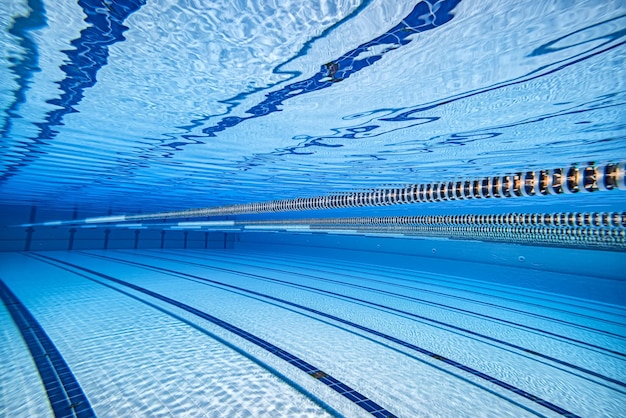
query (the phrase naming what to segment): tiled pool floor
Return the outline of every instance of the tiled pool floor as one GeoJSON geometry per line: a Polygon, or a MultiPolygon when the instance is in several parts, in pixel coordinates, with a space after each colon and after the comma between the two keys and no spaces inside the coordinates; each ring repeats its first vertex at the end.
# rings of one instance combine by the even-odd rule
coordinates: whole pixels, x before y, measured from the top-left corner
{"type": "MultiPolygon", "coordinates": [[[[225,250],[123,250],[1,254],[0,277],[5,285],[0,320],[3,342],[0,349],[4,361],[0,405],[8,416],[52,416],[49,382],[43,385],[39,376],[47,374],[22,338],[32,328],[16,321],[16,305],[39,325],[72,374],[96,416],[321,416],[325,414],[352,416],[619,416],[626,408],[626,307],[484,280],[475,271],[461,277],[402,268],[272,252],[225,250]]],[[[60,382],[69,404],[77,393],[60,382]]],[[[615,291],[623,291],[623,282],[615,281],[615,291]]],[[[572,276],[572,280],[594,280],[572,276]]]]}

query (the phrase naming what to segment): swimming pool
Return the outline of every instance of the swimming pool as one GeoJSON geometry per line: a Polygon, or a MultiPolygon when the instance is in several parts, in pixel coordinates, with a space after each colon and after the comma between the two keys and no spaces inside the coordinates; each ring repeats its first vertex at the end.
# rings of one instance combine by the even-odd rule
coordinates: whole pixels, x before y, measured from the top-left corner
{"type": "Polygon", "coordinates": [[[622,416],[626,406],[626,256],[626,156],[624,120],[626,6],[621,1],[520,2],[438,1],[293,1],[275,2],[109,1],[48,2],[29,0],[2,5],[2,139],[0,269],[1,354],[0,409],[5,416],[400,416],[622,416]]]}

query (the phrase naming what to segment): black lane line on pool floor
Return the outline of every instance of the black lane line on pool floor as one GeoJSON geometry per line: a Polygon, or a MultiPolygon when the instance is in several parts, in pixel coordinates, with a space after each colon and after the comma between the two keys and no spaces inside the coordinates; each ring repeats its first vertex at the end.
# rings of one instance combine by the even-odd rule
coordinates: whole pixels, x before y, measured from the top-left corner
{"type": "MultiPolygon", "coordinates": [[[[246,267],[255,268],[282,273],[294,274],[316,280],[364,290],[407,300],[423,303],[438,308],[475,316],[507,326],[515,326],[537,334],[544,334],[550,338],[557,338],[594,349],[605,351],[622,359],[626,358],[626,354],[591,343],[539,328],[500,318],[441,303],[396,293],[367,286],[360,285],[339,280],[335,280],[309,274],[296,272],[269,267],[258,266],[228,260],[229,264],[236,264],[246,267]]],[[[401,285],[394,285],[417,291],[439,295],[504,310],[558,323],[567,326],[575,327],[587,332],[591,332],[610,337],[625,340],[624,336],[607,331],[537,314],[508,308],[494,304],[461,297],[414,287],[401,285]]],[[[362,278],[346,274],[345,276],[360,280],[390,284],[379,280],[362,278]]],[[[147,254],[148,257],[158,257],[157,255],[147,254]]],[[[224,263],[225,260],[217,258],[218,262],[224,263]]],[[[183,257],[197,258],[201,257],[187,256],[183,257]]],[[[320,271],[311,268],[310,271],[320,271]]],[[[216,260],[215,256],[211,259],[216,260]]]]}
{"type": "MultiPolygon", "coordinates": [[[[413,317],[487,340],[509,347],[513,348],[527,354],[542,358],[614,384],[622,387],[626,387],[626,383],[599,373],[527,348],[473,331],[458,326],[387,306],[357,298],[315,288],[308,286],[248,273],[186,261],[156,256],[143,253],[141,255],[145,257],[154,258],[169,261],[173,261],[184,264],[223,271],[228,273],[250,277],[266,281],[270,281],[306,289],[306,290],[313,291],[362,303],[413,317]]],[[[257,293],[256,292],[238,287],[204,278],[159,267],[149,265],[133,261],[123,260],[103,255],[87,253],[81,253],[90,256],[135,265],[161,272],[169,272],[233,288],[250,293],[257,293]]],[[[275,299],[287,304],[294,304],[265,294],[259,294],[266,298],[275,299]]],[[[295,305],[303,309],[310,310],[310,308],[299,305],[295,305]]],[[[611,389],[623,393],[622,391],[609,387],[611,389]]],[[[338,318],[340,322],[345,320],[338,318]]],[[[375,334],[378,331],[372,330],[375,334]]],[[[598,381],[593,383],[601,384],[598,381]]],[[[329,314],[321,313],[323,315],[329,314]]]]}
{"type": "MultiPolygon", "coordinates": [[[[409,280],[398,276],[390,276],[387,271],[375,273],[376,277],[388,278],[394,281],[388,281],[351,275],[342,273],[343,276],[386,285],[438,295],[446,297],[497,308],[524,315],[532,316],[542,319],[601,333],[619,338],[626,339],[626,336],[595,328],[586,326],[545,315],[514,308],[448,293],[401,284],[396,281],[408,281],[437,287],[484,297],[531,306],[592,320],[610,325],[623,326],[623,322],[620,322],[576,312],[517,299],[446,285],[430,283],[413,279],[409,280]]],[[[209,257],[217,257],[221,260],[237,260],[241,265],[254,266],[246,263],[252,260],[239,254],[228,254],[227,258],[222,257],[209,253],[209,257]]],[[[173,250],[162,250],[156,252],[192,258],[206,259],[205,255],[200,253],[191,254],[182,254],[173,250]]],[[[270,263],[283,268],[298,268],[292,264],[287,264],[284,260],[268,258],[261,258],[265,263],[270,263]]],[[[320,270],[319,265],[304,262],[310,266],[307,270],[325,274],[334,274],[334,271],[320,270]]],[[[574,307],[626,318],[622,315],[603,311],[588,307],[581,307],[577,305],[567,304],[574,307]]],[[[515,293],[498,290],[496,291],[517,295],[515,293]]],[[[372,270],[361,273],[372,275],[372,270]]],[[[272,268],[262,267],[268,269],[272,268]]]]}
{"type": "Polygon", "coordinates": [[[303,371],[373,415],[378,418],[396,418],[396,416],[381,406],[357,391],[316,367],[294,355],[248,332],[229,323],[191,306],[152,291],[133,284],[81,266],[37,253],[36,256],[78,269],[129,288],[180,308],[194,315],[221,327],[245,339],[303,371]]]}
{"type": "MultiPolygon", "coordinates": [[[[538,328],[503,319],[490,315],[483,314],[465,309],[459,308],[453,306],[396,293],[341,281],[311,275],[304,273],[299,273],[276,269],[263,267],[258,267],[262,269],[276,271],[282,273],[287,273],[313,279],[318,281],[331,283],[353,288],[365,290],[371,292],[431,305],[442,309],[460,313],[464,315],[469,315],[490,321],[520,328],[538,334],[544,334],[550,338],[554,339],[556,338],[584,346],[589,349],[600,350],[615,356],[622,360],[626,357],[626,353],[619,352],[611,349],[594,344],[538,328]]],[[[192,265],[202,266],[208,268],[221,270],[238,274],[242,274],[274,281],[281,282],[280,280],[234,270],[176,259],[176,261],[192,265]]],[[[172,261],[172,259],[155,255],[144,254],[145,256],[155,258],[172,261]]],[[[596,331],[600,334],[605,332],[593,328],[589,328],[588,331],[596,331]]],[[[284,281],[283,282],[292,285],[302,287],[306,286],[284,281]]],[[[609,335],[607,336],[623,339],[625,338],[619,335],[609,335]]],[[[327,292],[317,288],[311,288],[323,292],[327,292]]],[[[94,253],[93,256],[99,256],[94,253]]]]}
{"type": "MultiPolygon", "coordinates": [[[[496,317],[438,302],[431,301],[384,290],[333,279],[329,279],[304,273],[298,273],[291,271],[259,266],[261,269],[283,273],[293,274],[319,281],[342,285],[342,286],[365,290],[371,292],[381,294],[434,306],[438,308],[460,313],[466,315],[471,315],[507,325],[511,325],[528,330],[535,333],[541,334],[545,334],[551,338],[559,338],[596,349],[605,351],[622,358],[626,358],[626,353],[620,352],[566,336],[539,328],[526,325],[496,317]]],[[[595,328],[573,323],[566,321],[521,311],[519,313],[548,320],[568,326],[576,327],[584,331],[596,333],[604,336],[626,340],[625,336],[595,328]]],[[[498,305],[485,302],[479,302],[471,299],[453,296],[440,292],[436,292],[407,286],[408,288],[427,293],[437,293],[451,298],[462,299],[487,306],[514,311],[515,310],[502,307],[498,305]]],[[[237,264],[249,267],[256,268],[254,266],[229,261],[229,264],[237,264]]],[[[362,279],[369,281],[377,281],[372,279],[362,279]]],[[[158,257],[154,255],[147,255],[151,257],[158,257]]],[[[358,278],[358,277],[347,275],[349,277],[358,278]]],[[[225,260],[218,260],[223,263],[225,260]]]]}
{"type": "Polygon", "coordinates": [[[0,278],[0,296],[22,336],[30,352],[43,383],[55,417],[68,417],[87,418],[97,417],[75,377],[60,353],[42,327],[30,312],[0,278]]]}
{"type": "MultiPolygon", "coordinates": [[[[397,338],[369,328],[315,309],[257,292],[205,278],[160,267],[151,266],[143,263],[121,260],[110,257],[86,253],[83,254],[99,258],[108,259],[126,264],[140,266],[144,268],[167,273],[175,274],[179,277],[187,277],[192,279],[204,281],[256,295],[285,304],[299,308],[367,332],[415,351],[453,367],[490,382],[500,387],[519,395],[552,411],[567,417],[576,417],[578,416],[548,401],[505,382],[458,362],[397,338]]],[[[243,275],[251,275],[247,273],[243,275]]]]}
{"type": "MultiPolygon", "coordinates": [[[[421,280],[409,279],[402,277],[408,273],[405,269],[387,266],[383,269],[380,265],[373,265],[368,269],[364,269],[363,264],[354,263],[342,261],[343,264],[339,264],[334,260],[325,260],[325,267],[346,265],[350,267],[351,271],[375,275],[381,277],[386,277],[394,280],[415,283],[421,283],[468,293],[541,308],[582,317],[611,324],[622,326],[624,322],[610,320],[537,303],[498,295],[494,293],[485,293],[475,290],[470,290],[470,287],[490,292],[494,292],[516,296],[530,297],[530,295],[518,293],[508,289],[489,287],[487,282],[469,279],[463,280],[457,276],[445,275],[430,272],[416,271],[422,276],[421,280]],[[431,280],[437,278],[437,284],[424,280],[430,280],[423,277],[426,273],[431,280]],[[460,284],[467,287],[454,287],[460,284]],[[444,286],[440,283],[450,283],[444,286]],[[391,273],[401,275],[389,275],[391,273]]],[[[534,294],[531,299],[548,302],[593,312],[622,318],[626,318],[626,314],[602,310],[597,307],[591,307],[561,300],[556,300],[534,294]]],[[[294,267],[285,258],[272,254],[262,253],[262,260],[272,260],[275,264],[294,267]]],[[[333,273],[319,269],[319,265],[315,263],[311,257],[299,256],[298,260],[303,265],[313,266],[312,270],[324,273],[333,273]]],[[[228,257],[237,259],[250,260],[248,256],[240,253],[229,251],[228,257]]],[[[186,253],[195,253],[198,258],[206,252],[210,255],[216,255],[206,250],[188,249],[186,253]]],[[[382,282],[394,286],[395,282],[382,282]]],[[[173,250],[169,250],[170,253],[181,254],[173,250]]],[[[594,302],[598,305],[604,305],[604,302],[594,302]]]]}

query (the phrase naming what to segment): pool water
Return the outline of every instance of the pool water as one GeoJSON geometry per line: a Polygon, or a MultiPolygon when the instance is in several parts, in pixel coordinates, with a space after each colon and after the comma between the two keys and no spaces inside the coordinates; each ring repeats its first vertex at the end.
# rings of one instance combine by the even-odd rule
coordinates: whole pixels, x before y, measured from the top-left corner
{"type": "Polygon", "coordinates": [[[53,2],[21,0],[1,4],[0,120],[0,415],[10,417],[208,416],[213,417],[449,417],[622,417],[626,408],[626,158],[625,65],[626,5],[620,1],[405,1],[363,0],[208,2],[154,0],[53,2]]]}

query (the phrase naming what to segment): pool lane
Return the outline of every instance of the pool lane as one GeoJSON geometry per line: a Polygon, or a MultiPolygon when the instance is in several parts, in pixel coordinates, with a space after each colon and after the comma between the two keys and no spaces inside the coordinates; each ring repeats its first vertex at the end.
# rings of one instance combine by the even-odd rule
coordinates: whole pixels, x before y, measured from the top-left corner
{"type": "MultiPolygon", "coordinates": [[[[331,319],[396,343],[437,360],[442,361],[450,365],[487,380],[493,381],[494,378],[462,364],[441,355],[401,340],[397,338],[325,312],[286,300],[226,283],[209,279],[195,275],[138,262],[123,260],[113,257],[86,253],[92,256],[163,272],[176,274],[187,278],[194,279],[227,287],[275,301],[331,319]]],[[[485,335],[457,326],[410,313],[411,312],[400,311],[391,307],[343,295],[341,297],[415,317],[435,323],[449,328],[516,349],[521,351],[559,364],[601,379],[621,387],[626,387],[626,383],[616,379],[536,351],[485,335]]],[[[149,257],[191,265],[213,268],[204,264],[193,263],[171,258],[148,255],[149,257]]],[[[327,292],[316,288],[316,291],[336,296],[336,292],[327,292]]],[[[308,287],[289,282],[290,285],[306,288],[308,287]]],[[[256,277],[271,280],[267,277],[258,276],[256,277]]],[[[510,388],[500,385],[510,390],[510,388]]]]}
{"type": "MultiPolygon", "coordinates": [[[[535,371],[528,369],[526,372],[519,370],[522,374],[518,376],[524,381],[528,378],[532,378],[532,380],[536,380],[537,385],[542,385],[540,386],[534,386],[534,389],[528,389],[523,386],[526,391],[532,393],[536,390],[541,387],[541,392],[546,393],[553,392],[563,385],[563,389],[564,389],[572,394],[575,393],[580,393],[579,390],[585,390],[583,398],[574,400],[573,396],[569,402],[572,403],[574,410],[578,409],[580,405],[587,403],[587,408],[592,408],[587,411],[596,410],[593,408],[604,407],[596,405],[601,405],[608,406],[612,402],[609,396],[613,397],[617,401],[622,395],[613,392],[612,396],[610,391],[605,391],[601,388],[596,387],[595,389],[592,389],[593,385],[589,385],[587,384],[580,387],[580,389],[575,389],[572,393],[573,387],[569,387],[569,382],[566,382],[552,372],[542,377],[535,371]],[[594,401],[593,399],[597,399],[594,401]],[[553,383],[546,383],[551,382],[553,383]]],[[[149,270],[156,266],[158,269],[158,266],[166,266],[171,270],[173,269],[177,272],[189,272],[193,271],[195,275],[199,275],[205,277],[209,277],[217,275],[223,278],[225,273],[211,272],[212,268],[209,268],[203,272],[197,268],[193,269],[187,265],[187,267],[183,264],[189,264],[188,262],[183,261],[175,259],[176,263],[167,263],[164,261],[159,262],[155,261],[151,261],[151,257],[146,257],[146,252],[150,254],[155,253],[151,251],[120,252],[116,251],[117,252],[109,252],[108,254],[120,258],[122,255],[125,259],[133,261],[140,260],[144,263],[144,268],[149,270]]],[[[486,352],[476,356],[485,360],[489,359],[490,362],[494,365],[496,365],[498,361],[496,358],[491,358],[492,354],[486,352]]],[[[566,399],[570,396],[567,393],[555,395],[554,393],[550,395],[555,401],[555,403],[559,404],[559,399],[566,399]]],[[[228,281],[231,282],[235,281],[236,282],[246,283],[245,286],[249,286],[252,282],[249,280],[242,282],[243,278],[238,280],[236,277],[230,278],[229,276],[228,281]]],[[[316,301],[319,297],[313,295],[309,295],[308,298],[311,302],[316,301]]],[[[228,263],[229,256],[229,252],[224,252],[224,258],[225,258],[224,262],[228,263]]],[[[436,350],[429,350],[434,352],[443,358],[450,358],[450,357],[441,353],[437,353],[436,350]]],[[[520,361],[513,359],[505,360],[506,362],[513,361],[513,363],[508,363],[511,365],[515,365],[520,361]]],[[[513,382],[513,387],[517,386],[519,387],[521,386],[515,384],[514,381],[510,381],[508,376],[504,378],[509,384],[513,382]]],[[[448,343],[442,340],[442,347],[447,347],[448,343]]],[[[487,370],[480,367],[478,369],[484,372],[487,370]]],[[[534,355],[536,353],[530,352],[526,352],[530,355],[534,355]]],[[[92,263],[85,260],[80,263],[92,263]]],[[[266,288],[266,285],[258,285],[262,288],[266,288]]],[[[470,349],[471,353],[478,354],[478,353],[470,349]]],[[[107,267],[103,264],[101,268],[107,269],[107,267]]],[[[291,291],[292,294],[297,294],[299,292],[291,291]]],[[[495,376],[489,372],[485,373],[488,375],[495,376]]],[[[210,290],[206,297],[210,298],[210,290]]],[[[131,273],[129,272],[124,274],[131,274],[135,275],[135,273],[131,273]]],[[[199,289],[194,292],[203,292],[199,289]]],[[[105,254],[99,251],[95,253],[105,254]]],[[[240,315],[246,315],[246,313],[240,313],[240,315]]],[[[368,315],[366,312],[360,314],[368,315]]],[[[569,359],[569,357],[562,357],[565,359],[569,359]]],[[[277,274],[272,277],[279,277],[277,274]]],[[[617,384],[623,383],[620,380],[617,384]]],[[[373,312],[371,314],[380,315],[373,312]]],[[[623,370],[623,366],[618,366],[621,367],[622,372],[623,370]]],[[[214,254],[216,253],[208,252],[210,254],[214,254]]],[[[359,319],[355,322],[361,322],[359,319]]],[[[585,357],[579,358],[585,360],[585,357]]],[[[163,280],[168,281],[164,277],[163,280]]],[[[174,296],[174,298],[178,298],[178,296],[174,296]]],[[[593,369],[589,371],[593,373],[593,369]]],[[[591,363],[592,367],[595,364],[591,363]]],[[[295,273],[294,277],[298,275],[295,273]]],[[[356,305],[355,308],[359,308],[356,305]]],[[[379,330],[383,332],[383,329],[379,330]]],[[[578,357],[572,357],[573,359],[578,357]]],[[[523,382],[522,385],[526,385],[523,382]]],[[[460,362],[462,365],[463,361],[460,362]]],[[[320,260],[321,265],[322,260],[320,260]]],[[[325,336],[320,336],[323,338],[325,336]]],[[[597,384],[599,382],[594,382],[597,384]]],[[[470,354],[469,352],[466,354],[470,354]]],[[[475,366],[471,368],[475,368],[475,366]]],[[[580,395],[576,395],[577,397],[580,395]]]]}
{"type": "MultiPolygon", "coordinates": [[[[219,251],[202,249],[170,250],[147,250],[159,252],[173,252],[180,255],[189,256],[219,255],[226,259],[261,260],[266,263],[332,273],[339,271],[343,273],[348,272],[361,276],[388,279],[395,283],[427,284],[446,291],[454,291],[493,299],[517,304],[526,309],[530,307],[538,308],[542,311],[553,311],[585,316],[617,323],[622,327],[626,320],[626,307],[604,302],[535,289],[507,284],[511,282],[510,277],[506,284],[492,280],[482,280],[473,275],[462,276],[436,273],[431,270],[424,270],[422,266],[402,267],[408,261],[391,263],[383,265],[378,263],[366,264],[362,262],[343,259],[325,258],[323,264],[319,264],[319,258],[306,254],[298,254],[296,258],[292,253],[280,253],[280,247],[255,251],[244,249],[229,250],[227,255],[221,255],[219,251]]],[[[491,270],[485,272],[490,276],[497,276],[505,272],[521,283],[524,283],[524,277],[519,275],[531,272],[536,275],[538,271],[526,270],[520,267],[512,268],[489,266],[491,270]]],[[[569,274],[544,271],[540,273],[551,279],[556,277],[560,281],[576,281],[586,278],[569,274]]],[[[468,269],[481,263],[465,263],[468,269]]]]}
{"type": "MultiPolygon", "coordinates": [[[[317,313],[334,320],[383,338],[424,355],[437,362],[442,362],[465,373],[468,373],[476,377],[524,398],[553,412],[565,416],[575,416],[577,415],[557,405],[542,398],[490,375],[462,364],[454,360],[399,339],[340,318],[327,315],[318,310],[317,313]]],[[[114,262],[121,262],[125,264],[134,264],[146,269],[156,271],[163,271],[175,274],[215,283],[215,281],[207,280],[195,275],[188,275],[177,270],[167,269],[149,264],[128,262],[118,259],[114,262]]],[[[102,275],[102,267],[93,267],[98,269],[98,271],[84,267],[71,263],[76,268],[84,270],[96,275],[102,275]]],[[[133,273],[128,272],[124,273],[120,269],[120,274],[128,275],[133,273]]],[[[178,298],[174,299],[170,298],[172,301],[179,302],[178,298]]],[[[113,278],[109,276],[108,279],[119,280],[118,278],[113,278]]],[[[267,295],[257,294],[258,296],[267,297],[267,295]]],[[[81,260],[79,260],[80,264],[86,264],[81,260]]],[[[67,261],[57,260],[67,264],[67,261]]],[[[149,291],[145,288],[142,292],[149,291]]],[[[212,298],[208,294],[206,298],[212,298]]],[[[309,312],[314,312],[314,310],[309,310],[309,312]]],[[[244,291],[246,289],[237,289],[244,291]]],[[[299,308],[305,308],[300,305],[299,308]]],[[[279,301],[283,303],[286,301],[279,301]]]]}
{"type": "MultiPolygon", "coordinates": [[[[205,256],[203,264],[185,260],[189,257],[179,254],[178,258],[168,258],[169,261],[174,261],[190,266],[202,266],[209,271],[216,269],[220,272],[227,272],[266,281],[279,283],[282,285],[296,287],[305,291],[325,295],[337,300],[342,299],[359,304],[366,304],[374,308],[379,308],[407,316],[436,326],[440,326],[452,331],[456,331],[514,349],[524,354],[549,361],[603,380],[622,388],[622,394],[625,384],[619,372],[619,358],[611,359],[598,353],[590,353],[582,347],[578,349],[581,355],[574,355],[576,350],[572,351],[565,355],[562,347],[555,351],[556,355],[551,355],[541,352],[544,346],[540,344],[534,347],[530,344],[527,336],[522,344],[515,344],[501,338],[496,332],[495,336],[487,335],[479,331],[474,331],[471,323],[461,323],[457,321],[451,321],[451,317],[444,317],[440,320],[404,310],[397,309],[394,305],[384,305],[370,294],[366,297],[370,300],[352,297],[346,288],[341,293],[325,291],[322,286],[311,287],[303,284],[310,275],[292,272],[288,275],[292,280],[288,281],[276,279],[277,275],[275,268],[268,272],[263,272],[264,269],[259,268],[254,271],[263,275],[249,273],[240,268],[235,271],[229,256],[224,260],[211,259],[205,256]],[[569,356],[578,361],[583,360],[582,366],[569,361],[569,356]],[[592,370],[588,365],[592,365],[598,370],[592,370]],[[594,358],[595,363],[590,363],[590,358],[594,358]],[[207,264],[207,260],[211,260],[211,265],[207,264]],[[604,359],[604,363],[598,363],[604,359]],[[617,378],[610,376],[614,374],[617,378]],[[227,260],[228,264],[223,263],[227,260]]],[[[143,251],[133,255],[135,262],[137,256],[153,258],[162,260],[164,256],[149,252],[143,251]]],[[[148,259],[142,264],[144,268],[151,268],[156,264],[148,259]]],[[[560,341],[560,346],[567,346],[569,341],[560,341]]],[[[510,338],[510,333],[503,329],[502,334],[510,338]]],[[[125,258],[129,258],[131,253],[123,252],[125,258]]],[[[120,252],[116,252],[118,258],[122,256],[120,252]]],[[[102,255],[92,254],[92,256],[103,257],[102,255]]],[[[553,338],[547,338],[548,341],[553,342],[553,338]]],[[[306,302],[311,303],[312,299],[306,302]]]]}
{"type": "Polygon", "coordinates": [[[354,403],[377,418],[396,418],[394,414],[367,397],[315,366],[269,342],[216,317],[191,306],[139,286],[81,266],[37,253],[36,256],[68,266],[92,274],[101,278],[121,285],[180,308],[198,317],[213,323],[245,339],[285,361],[291,365],[303,371],[354,403]]]}
{"type": "Polygon", "coordinates": [[[0,417],[10,412],[12,416],[21,417],[33,417],[44,418],[55,417],[50,405],[45,388],[31,354],[26,344],[5,305],[0,302],[0,357],[3,361],[0,371],[0,417]]]}
{"type": "MultiPolygon", "coordinates": [[[[398,290],[416,292],[435,296],[439,295],[454,300],[480,304],[527,316],[532,316],[543,319],[611,335],[626,338],[626,331],[623,326],[626,321],[626,311],[615,311],[618,307],[599,304],[590,305],[589,302],[580,300],[567,302],[538,292],[529,295],[531,289],[524,289],[526,293],[503,286],[490,286],[485,282],[480,283],[474,280],[417,271],[408,271],[389,267],[383,268],[372,265],[366,270],[360,265],[347,262],[340,264],[326,259],[323,266],[305,257],[299,257],[297,264],[286,258],[264,253],[262,257],[233,251],[228,253],[227,259],[235,263],[268,268],[268,266],[284,271],[301,271],[304,267],[309,272],[313,272],[319,276],[335,276],[340,270],[342,279],[358,279],[361,283],[365,282],[398,290]],[[589,322],[581,324],[581,319],[589,322]]],[[[169,250],[142,250],[153,254],[162,255],[172,254],[178,257],[210,260],[219,257],[205,250],[187,250],[183,251],[169,250]]],[[[226,259],[222,253],[221,260],[226,259]]]]}
{"type": "MultiPolygon", "coordinates": [[[[280,306],[258,301],[250,297],[235,296],[234,291],[216,293],[204,284],[180,280],[172,280],[161,274],[156,274],[148,269],[126,268],[121,264],[108,261],[97,261],[78,253],[57,252],[45,254],[113,276],[121,277],[180,302],[211,313],[231,323],[236,322],[237,326],[301,358],[325,371],[330,371],[335,378],[354,388],[376,402],[382,398],[385,403],[379,403],[399,416],[410,417],[427,415],[434,409],[441,409],[443,415],[448,415],[462,409],[497,417],[545,416],[549,409],[539,412],[533,411],[541,407],[511,392],[516,399],[512,400],[495,390],[491,382],[482,385],[471,378],[452,372],[447,368],[429,363],[433,358],[425,359],[402,351],[403,347],[393,347],[333,324],[280,306]],[[299,334],[285,338],[290,327],[299,334]],[[264,304],[270,309],[260,309],[264,304]],[[228,312],[234,313],[228,320],[228,312]],[[301,322],[296,317],[305,317],[301,322]],[[340,378],[335,371],[342,373],[340,378]]],[[[255,356],[265,357],[229,336],[227,340],[255,356]]],[[[273,366],[282,373],[286,373],[290,365],[274,356],[279,361],[273,366]]],[[[344,413],[346,406],[335,402],[331,406],[344,413]]],[[[79,275],[90,274],[74,268],[74,273],[79,275]]],[[[304,373],[300,379],[311,380],[311,375],[304,373]]],[[[50,261],[60,268],[71,268],[61,264],[50,261]]],[[[328,400],[327,393],[320,395],[322,400],[328,400]]],[[[303,383],[292,376],[295,382],[303,383]]],[[[199,325],[205,327],[200,320],[199,325]]]]}
{"type": "MultiPolygon", "coordinates": [[[[622,335],[585,325],[528,313],[518,310],[514,313],[520,314],[520,318],[526,315],[550,322],[554,322],[562,328],[567,327],[580,328],[581,333],[588,333],[587,338],[598,338],[598,334],[619,341],[616,349],[600,345],[548,330],[545,323],[539,322],[535,327],[517,320],[511,320],[492,314],[481,312],[475,309],[477,305],[483,305],[489,308],[496,308],[497,312],[503,309],[510,310],[505,307],[480,301],[466,300],[473,303],[464,305],[473,309],[465,309],[459,306],[454,300],[455,296],[437,292],[439,296],[449,299],[444,302],[431,298],[430,300],[424,298],[424,294],[429,292],[424,289],[411,287],[410,290],[417,292],[421,297],[411,296],[408,292],[400,293],[361,284],[368,279],[342,274],[342,280],[330,279],[331,273],[316,272],[313,268],[306,271],[317,273],[314,275],[300,272],[293,269],[279,269],[257,264],[243,264],[228,258],[228,264],[241,266],[236,269],[219,267],[226,260],[208,256],[201,258],[205,263],[197,262],[183,261],[190,256],[184,255],[178,255],[174,258],[155,253],[148,253],[149,257],[172,261],[183,262],[190,265],[200,266],[254,276],[264,280],[281,281],[271,278],[273,273],[288,274],[295,277],[315,280],[357,289],[433,306],[465,315],[469,315],[510,326],[516,327],[539,334],[544,334],[548,337],[560,339],[611,354],[622,359],[626,359],[626,355],[623,350],[626,338],[622,335]],[[263,275],[245,273],[250,267],[254,267],[255,271],[264,271],[263,275]],[[347,281],[345,277],[357,278],[359,282],[347,281]],[[210,261],[214,265],[209,265],[206,261],[210,261]]],[[[283,282],[289,285],[307,287],[295,283],[283,282]]],[[[322,291],[320,287],[314,287],[315,291],[322,291]]],[[[623,330],[625,326],[621,325],[619,329],[623,330]]],[[[144,250],[141,255],[146,255],[144,250]]]]}

